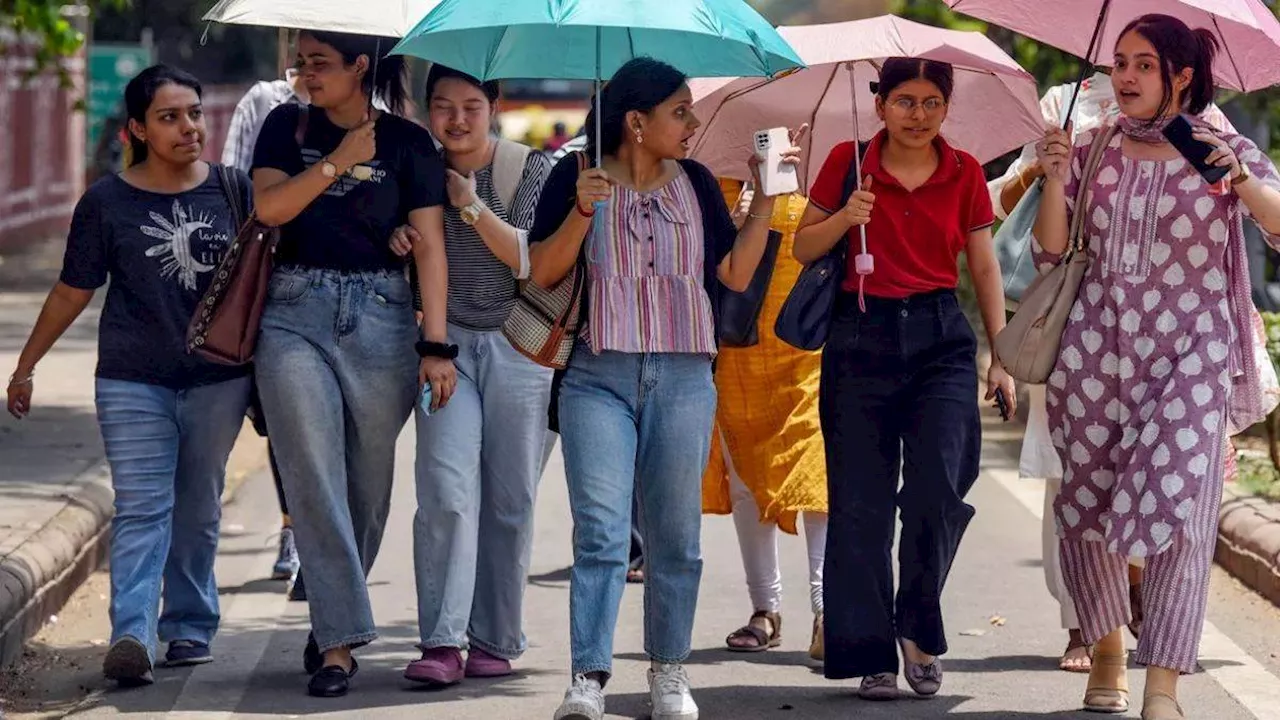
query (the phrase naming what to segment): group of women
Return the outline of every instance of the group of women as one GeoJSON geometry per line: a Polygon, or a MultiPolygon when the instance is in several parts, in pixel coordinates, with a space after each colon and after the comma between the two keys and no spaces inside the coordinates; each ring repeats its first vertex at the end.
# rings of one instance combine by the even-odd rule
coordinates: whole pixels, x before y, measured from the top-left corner
{"type": "MultiPolygon", "coordinates": [[[[633,499],[645,545],[645,650],[655,719],[698,717],[686,670],[701,576],[701,512],[732,512],[741,543],[753,616],[725,640],[737,652],[775,648],[782,632],[776,532],[806,528],[814,625],[811,652],[832,679],[859,677],[864,699],[896,699],[899,669],[915,694],[939,693],[947,644],[940,596],[973,510],[964,498],[978,477],[980,436],[977,340],[955,294],[964,252],[989,342],[1005,325],[1002,279],[991,241],[995,214],[980,163],[940,137],[955,83],[951,66],[907,57],[886,61],[875,92],[884,129],[869,142],[837,145],[805,197],[771,198],[719,179],[685,155],[699,124],[685,76],[655,59],[632,60],[606,84],[587,124],[589,168],[573,155],[555,165],[489,135],[499,88],[440,66],[427,77],[428,131],[396,115],[405,97],[401,60],[374,62],[375,39],[304,31],[297,65],[311,104],[275,109],[258,138],[251,179],[199,161],[206,135],[197,80],[163,65],[145,70],[126,90],[134,164],[89,189],[75,212],[64,268],[9,382],[9,410],[20,417],[30,411],[35,365],[109,279],[101,329],[96,401],[117,497],[111,547],[113,637],[103,670],[124,685],[151,682],[157,635],[172,666],[207,662],[219,615],[213,573],[224,467],[250,395],[250,369],[217,367],[186,354],[185,325],[235,231],[237,203],[283,231],[253,370],[307,573],[312,633],[303,655],[312,695],[344,695],[358,666],[352,652],[378,636],[365,582],[384,535],[399,429],[416,412],[418,508],[413,535],[422,655],[404,675],[433,687],[507,674],[526,647],[521,608],[549,409],[559,422],[574,529],[570,598],[571,680],[556,720],[602,719],[618,610],[628,571],[633,499]],[[864,277],[852,252],[821,355],[794,350],[773,336],[772,321],[801,268],[863,226],[876,264],[864,277]],[[574,272],[586,272],[585,316],[568,366],[557,378],[519,353],[500,329],[526,281],[552,288],[574,272]],[[754,348],[721,348],[717,330],[726,293],[746,290],[766,254],[771,226],[784,233],[754,348]],[[897,592],[891,553],[898,510],[902,518],[897,592]]],[[[1198,122],[1195,137],[1215,147],[1210,162],[1230,169],[1225,187],[1210,188],[1159,132],[1179,114],[1200,114],[1211,101],[1213,38],[1166,16],[1145,16],[1119,38],[1112,77],[1119,117],[1074,140],[1054,129],[1035,147],[1044,185],[1033,249],[1046,269],[1065,252],[1072,215],[1084,212],[1090,265],[1047,387],[1048,429],[1064,469],[1055,509],[1065,587],[1078,616],[1078,644],[1095,649],[1084,707],[1116,713],[1129,708],[1121,628],[1131,621],[1128,558],[1146,559],[1138,662],[1147,666],[1144,719],[1181,718],[1175,682],[1195,667],[1228,428],[1240,429],[1261,404],[1239,220],[1280,233],[1280,176],[1250,141],[1198,122]],[[1083,160],[1095,142],[1105,142],[1099,171],[1085,177],[1083,160]],[[1086,208],[1074,205],[1080,184],[1089,186],[1086,208]]],[[[986,397],[1016,402],[1013,381],[997,360],[987,369],[986,397]]]]}

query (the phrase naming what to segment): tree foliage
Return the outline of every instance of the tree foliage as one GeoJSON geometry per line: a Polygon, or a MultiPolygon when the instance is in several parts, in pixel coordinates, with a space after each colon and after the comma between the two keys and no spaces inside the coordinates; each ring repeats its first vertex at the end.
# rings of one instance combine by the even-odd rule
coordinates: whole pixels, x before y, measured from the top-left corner
{"type": "MultiPolygon", "coordinates": [[[[86,16],[102,8],[125,8],[129,0],[82,0],[78,3],[70,4],[61,0],[0,0],[0,31],[6,31],[14,38],[32,41],[35,64],[32,74],[37,74],[51,67],[56,68],[64,85],[70,83],[70,77],[60,63],[63,59],[74,55],[84,44],[83,22],[77,22],[78,16],[86,16]]],[[[0,37],[0,53],[10,52],[2,36],[0,37]]]]}

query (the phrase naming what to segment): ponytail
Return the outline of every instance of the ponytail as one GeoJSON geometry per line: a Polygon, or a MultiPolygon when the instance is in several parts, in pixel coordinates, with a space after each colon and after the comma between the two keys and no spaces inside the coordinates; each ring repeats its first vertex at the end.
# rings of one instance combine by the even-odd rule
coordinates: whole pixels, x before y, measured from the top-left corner
{"type": "Polygon", "coordinates": [[[1215,89],[1213,70],[1214,62],[1221,45],[1211,30],[1201,28],[1194,31],[1196,42],[1196,61],[1193,67],[1193,79],[1184,96],[1184,102],[1192,115],[1200,115],[1213,101],[1215,89]]]}

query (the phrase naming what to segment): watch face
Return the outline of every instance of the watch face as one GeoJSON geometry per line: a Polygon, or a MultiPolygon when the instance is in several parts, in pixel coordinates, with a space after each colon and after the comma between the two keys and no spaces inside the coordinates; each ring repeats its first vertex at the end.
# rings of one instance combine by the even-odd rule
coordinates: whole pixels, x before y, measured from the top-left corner
{"type": "Polygon", "coordinates": [[[332,178],[336,176],[337,172],[336,166],[332,162],[325,161],[322,165],[322,171],[325,177],[332,178]]]}

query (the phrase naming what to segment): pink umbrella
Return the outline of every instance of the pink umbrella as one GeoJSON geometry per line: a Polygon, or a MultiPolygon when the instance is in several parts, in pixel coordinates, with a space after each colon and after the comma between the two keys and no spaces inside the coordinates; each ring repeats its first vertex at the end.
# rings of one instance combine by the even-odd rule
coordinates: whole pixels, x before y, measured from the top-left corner
{"type": "Polygon", "coordinates": [[[1045,0],[946,0],[951,9],[1006,28],[1085,59],[1096,65],[1111,65],[1112,51],[1124,26],[1144,14],[1159,13],[1177,17],[1194,29],[1203,28],[1213,31],[1221,43],[1221,49],[1214,67],[1215,80],[1219,86],[1243,92],[1250,92],[1280,84],[1280,22],[1262,0],[1072,0],[1068,2],[1049,2],[1045,0]]]}
{"type": "Polygon", "coordinates": [[[801,170],[802,189],[808,189],[834,145],[857,137],[866,142],[881,128],[869,85],[878,78],[879,67],[885,58],[908,56],[952,63],[956,70],[956,85],[943,134],[949,142],[985,163],[1044,135],[1035,79],[983,34],[942,29],[889,16],[851,22],[779,28],[779,33],[797,52],[807,68],[770,79],[700,79],[692,82],[696,113],[705,123],[694,139],[692,155],[719,176],[747,180],[743,159],[752,152],[751,141],[756,130],[810,123],[809,143],[801,170]]]}

